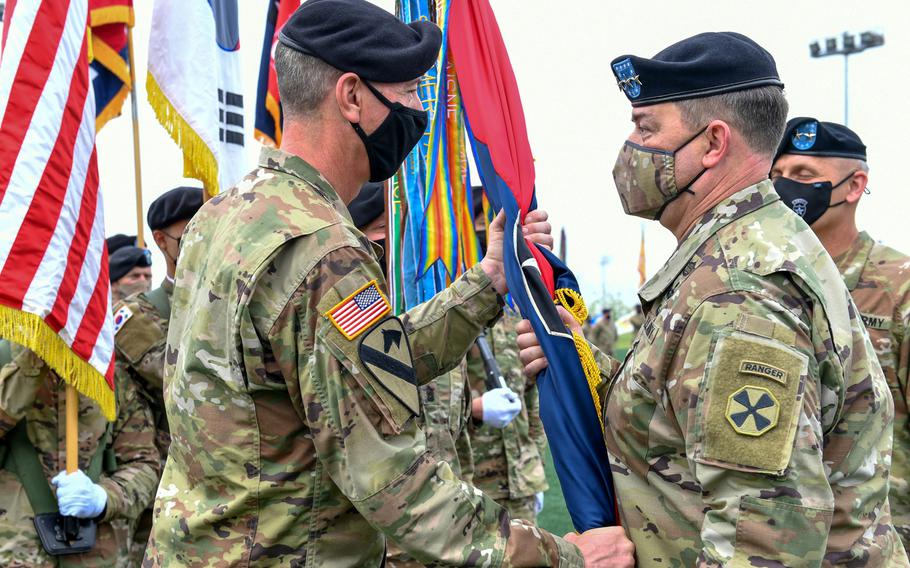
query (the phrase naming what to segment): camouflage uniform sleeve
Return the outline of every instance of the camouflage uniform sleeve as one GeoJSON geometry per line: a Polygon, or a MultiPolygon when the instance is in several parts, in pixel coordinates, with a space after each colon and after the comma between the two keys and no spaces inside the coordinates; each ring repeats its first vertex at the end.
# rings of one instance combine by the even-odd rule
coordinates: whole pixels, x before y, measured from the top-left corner
{"type": "Polygon", "coordinates": [[[897,315],[901,318],[902,323],[899,329],[903,335],[899,339],[899,346],[897,346],[898,361],[896,370],[898,382],[904,389],[905,400],[910,400],[910,297],[907,297],[902,305],[899,306],[900,311],[897,315]]]}
{"type": "Polygon", "coordinates": [[[536,446],[541,460],[544,460],[545,454],[547,447],[547,441],[540,415],[540,406],[538,389],[535,381],[527,386],[525,393],[525,405],[527,409],[529,424],[529,436],[536,446]]]}
{"type": "Polygon", "coordinates": [[[108,501],[104,519],[107,520],[118,517],[134,520],[145,510],[152,500],[158,484],[160,469],[160,456],[155,443],[155,431],[150,410],[145,402],[137,393],[132,381],[122,372],[118,372],[116,385],[118,414],[113,427],[112,447],[117,461],[117,469],[112,473],[103,475],[99,482],[108,494],[108,501]]]}
{"type": "Polygon", "coordinates": [[[13,361],[0,369],[0,437],[4,436],[22,419],[33,405],[39,389],[44,380],[49,369],[43,361],[32,351],[18,346],[12,345],[13,361]]]}
{"type": "MultiPolygon", "coordinates": [[[[298,365],[301,412],[313,433],[317,457],[340,490],[368,522],[382,531],[405,551],[423,562],[453,565],[480,564],[511,566],[582,566],[576,547],[523,522],[510,520],[507,512],[477,489],[456,478],[448,464],[436,460],[426,449],[424,434],[417,425],[417,386],[389,378],[359,355],[361,346],[375,332],[403,329],[394,317],[377,322],[352,340],[345,337],[324,314],[378,275],[378,265],[361,250],[342,248],[331,253],[307,274],[294,301],[295,322],[286,322],[269,336],[278,356],[289,341],[296,341],[296,354],[311,354],[298,365]]],[[[432,330],[431,321],[442,322],[442,328],[463,325],[479,329],[481,324],[467,321],[479,315],[468,310],[459,287],[439,302],[432,299],[424,309],[434,317],[410,318],[415,344],[432,330]],[[450,319],[440,311],[448,308],[462,312],[450,319]]],[[[445,346],[444,334],[430,341],[431,347],[413,348],[416,354],[438,349],[457,359],[467,347],[445,346]]],[[[442,369],[448,364],[442,356],[428,368],[442,369]]],[[[494,310],[481,310],[483,317],[495,317],[494,310]]],[[[386,353],[401,352],[390,343],[386,353]]],[[[400,357],[399,363],[408,366],[407,357],[400,357]]]]}
{"type": "Polygon", "coordinates": [[[490,280],[477,264],[467,271],[448,288],[435,296],[429,301],[419,305],[405,313],[401,318],[412,344],[412,353],[418,384],[423,384],[447,372],[459,364],[478,335],[485,327],[491,325],[502,313],[503,300],[496,292],[490,280]]]}
{"type": "Polygon", "coordinates": [[[598,393],[601,401],[605,401],[610,382],[620,367],[621,362],[604,353],[595,345],[589,341],[588,344],[591,350],[600,372],[600,382],[597,388],[598,393]]]}
{"type": "MultiPolygon", "coordinates": [[[[742,565],[751,566],[822,564],[835,503],[824,462],[818,361],[807,326],[772,299],[751,293],[730,292],[704,301],[686,323],[669,364],[667,413],[675,418],[685,438],[688,463],[700,485],[705,513],[701,534],[700,566],[742,565]]],[[[636,377],[632,380],[647,381],[648,377],[636,377]]]]}
{"type": "Polygon", "coordinates": [[[470,384],[468,378],[467,363],[465,360],[458,372],[464,382],[464,389],[462,413],[462,427],[455,441],[455,448],[459,461],[461,473],[461,479],[468,483],[472,483],[475,466],[473,451],[470,435],[470,426],[472,418],[472,406],[473,396],[470,384]]]}
{"type": "Polygon", "coordinates": [[[115,337],[117,352],[117,364],[131,369],[148,387],[151,392],[159,392],[163,390],[163,370],[165,366],[164,356],[166,341],[166,324],[152,307],[137,300],[132,301],[129,299],[119,302],[113,309],[115,313],[122,308],[128,309],[131,316],[116,333],[115,337]]]}

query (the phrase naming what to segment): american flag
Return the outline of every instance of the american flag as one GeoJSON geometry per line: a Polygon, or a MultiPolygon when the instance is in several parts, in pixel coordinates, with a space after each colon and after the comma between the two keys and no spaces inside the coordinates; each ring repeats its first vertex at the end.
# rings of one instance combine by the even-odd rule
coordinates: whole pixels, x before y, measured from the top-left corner
{"type": "Polygon", "coordinates": [[[95,147],[95,102],[89,75],[87,31],[88,0],[20,0],[8,3],[0,64],[0,265],[0,335],[30,348],[83,394],[97,400],[108,418],[114,419],[113,368],[113,329],[110,314],[109,277],[95,147]]]}
{"type": "Polygon", "coordinates": [[[333,308],[326,314],[339,331],[348,339],[353,339],[390,311],[390,305],[374,280],[369,283],[348,297],[333,308]]]}

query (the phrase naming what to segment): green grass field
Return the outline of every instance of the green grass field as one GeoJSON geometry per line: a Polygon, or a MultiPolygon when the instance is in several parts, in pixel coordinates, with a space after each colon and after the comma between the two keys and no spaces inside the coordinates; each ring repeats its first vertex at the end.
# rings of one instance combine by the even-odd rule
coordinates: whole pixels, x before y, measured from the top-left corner
{"type": "MultiPolygon", "coordinates": [[[[538,518],[539,526],[557,535],[561,536],[574,530],[566,507],[561,486],[557,477],[550,452],[548,451],[545,462],[545,466],[549,489],[545,492],[544,508],[538,518]]],[[[625,334],[618,338],[616,349],[616,356],[621,359],[625,356],[631,342],[632,334],[625,334]]]]}

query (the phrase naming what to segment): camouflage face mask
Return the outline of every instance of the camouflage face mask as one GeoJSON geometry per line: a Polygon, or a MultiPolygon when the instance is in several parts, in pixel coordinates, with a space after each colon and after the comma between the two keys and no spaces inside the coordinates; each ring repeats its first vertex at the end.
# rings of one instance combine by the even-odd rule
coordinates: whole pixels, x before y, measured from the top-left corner
{"type": "Polygon", "coordinates": [[[613,171],[614,181],[626,214],[642,217],[651,220],[659,219],[665,207],[683,192],[695,193],[688,189],[708,170],[704,169],[682,188],[678,187],[675,175],[675,155],[706,130],[701,129],[673,151],[645,147],[626,141],[619,153],[613,171]]]}

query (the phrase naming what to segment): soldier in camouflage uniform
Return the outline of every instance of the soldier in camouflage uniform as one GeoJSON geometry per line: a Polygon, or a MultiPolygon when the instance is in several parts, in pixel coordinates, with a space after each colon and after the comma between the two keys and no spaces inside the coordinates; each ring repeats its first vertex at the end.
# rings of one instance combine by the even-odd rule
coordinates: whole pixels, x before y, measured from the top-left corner
{"type": "MultiPolygon", "coordinates": [[[[165,257],[166,265],[165,279],[157,289],[130,296],[114,306],[116,359],[117,372],[129,377],[135,384],[139,393],[147,402],[152,412],[156,433],[156,445],[160,453],[162,466],[167,455],[170,438],[163,398],[164,356],[176,264],[179,254],[181,239],[185,226],[203,203],[203,192],[202,188],[178,187],[164,193],[149,205],[147,221],[155,242],[165,257]]],[[[151,497],[139,520],[133,544],[132,554],[137,565],[141,562],[152,527],[151,497]]]]}
{"type": "Polygon", "coordinates": [[[834,260],[858,308],[890,388],[895,407],[894,434],[889,497],[894,524],[906,549],[910,540],[910,425],[908,421],[908,368],[910,364],[910,257],[887,246],[875,242],[870,235],[856,228],[856,209],[869,181],[865,147],[857,134],[845,126],[804,117],[792,119],[785,131],[771,175],[784,203],[803,216],[834,260]]]}
{"type": "Polygon", "coordinates": [[[612,318],[612,310],[606,309],[603,310],[601,319],[593,326],[589,340],[595,345],[604,353],[613,357],[618,334],[616,326],[612,318]]]}
{"type": "MultiPolygon", "coordinates": [[[[154,443],[154,429],[148,408],[129,380],[118,374],[116,385],[117,418],[113,424],[109,424],[94,401],[79,395],[79,468],[85,471],[110,426],[112,459],[105,455],[107,464],[97,483],[106,493],[106,505],[99,521],[95,546],[90,552],[68,556],[53,557],[45,554],[32,521],[34,514],[23,485],[16,474],[4,467],[0,473],[0,565],[7,567],[49,568],[58,566],[101,567],[131,567],[129,551],[136,519],[153,495],[158,482],[159,456],[154,443]]],[[[0,434],[4,439],[4,457],[10,460],[7,437],[16,425],[26,420],[27,435],[36,450],[48,482],[65,468],[65,383],[31,351],[13,345],[13,361],[0,370],[0,434]]]]}
{"type": "MultiPolygon", "coordinates": [[[[543,462],[547,444],[539,414],[539,402],[536,380],[526,378],[522,373],[518,353],[515,328],[521,320],[517,313],[509,312],[485,334],[508,387],[516,394],[522,409],[503,429],[482,422],[482,409],[476,409],[470,432],[475,465],[474,484],[508,510],[513,517],[535,522],[543,499],[543,492],[548,489],[543,462]]],[[[483,361],[475,345],[468,354],[468,369],[475,407],[479,403],[485,390],[483,361]]]]}
{"type": "Polygon", "coordinates": [[[146,292],[150,289],[152,260],[150,250],[130,245],[124,245],[109,254],[109,274],[111,282],[111,296],[114,304],[135,293],[146,292]]]}
{"type": "MultiPolygon", "coordinates": [[[[425,435],[427,451],[439,461],[449,463],[455,476],[470,483],[473,473],[473,459],[466,421],[470,418],[470,391],[467,387],[466,363],[462,361],[457,368],[419,387],[420,413],[416,418],[425,435]]],[[[356,198],[347,205],[353,224],[371,242],[379,245],[385,250],[387,227],[384,185],[368,183],[363,186],[356,198]]],[[[388,542],[386,564],[391,568],[407,568],[424,566],[420,562],[404,552],[393,542],[388,542]]],[[[378,258],[382,268],[386,267],[386,259],[384,254],[378,258]]]]}
{"type": "MultiPolygon", "coordinates": [[[[600,353],[605,434],[623,522],[641,564],[667,566],[908,566],[907,558],[891,522],[888,491],[893,405],[887,384],[857,310],[830,257],[805,223],[782,203],[767,176],[788,109],[771,55],[743,35],[713,32],[684,40],[648,60],[631,55],[612,62],[620,87],[632,102],[635,128],[617,160],[614,176],[626,213],[660,220],[680,241],[671,258],[640,291],[645,320],[622,364],[600,353]]],[[[524,321],[519,339],[528,374],[545,366],[524,321]]]]}
{"type": "MultiPolygon", "coordinates": [[[[500,316],[504,278],[501,271],[502,222],[487,257],[433,300],[399,317],[388,316],[384,279],[370,244],[352,224],[346,206],[367,179],[382,180],[391,176],[420,137],[427,122],[416,93],[419,76],[437,60],[441,31],[429,22],[404,23],[365,0],[306,1],[291,17],[279,35],[275,63],[285,119],[281,150],[263,149],[258,168],[233,188],[208,201],[187,227],[178,266],[166,355],[165,400],[172,441],[154,509],[155,519],[145,565],[380,566],[388,537],[422,562],[460,565],[581,566],[586,553],[595,561],[612,557],[622,566],[631,565],[631,546],[614,530],[597,530],[572,538],[578,546],[515,519],[429,453],[415,417],[420,411],[417,386],[448,371],[460,361],[479,330],[500,316]]],[[[529,216],[529,233],[540,239],[542,216],[529,216]]]]}

